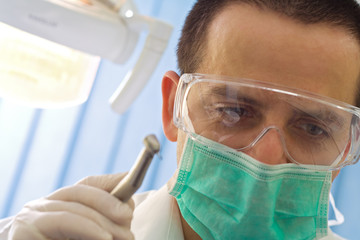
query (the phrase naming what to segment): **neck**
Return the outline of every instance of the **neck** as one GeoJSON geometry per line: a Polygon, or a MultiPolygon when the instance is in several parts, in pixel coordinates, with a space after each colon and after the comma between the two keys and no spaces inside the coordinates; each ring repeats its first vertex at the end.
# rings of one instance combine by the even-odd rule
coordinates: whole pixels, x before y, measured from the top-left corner
{"type": "Polygon", "coordinates": [[[202,240],[200,236],[192,229],[180,213],[181,219],[182,228],[183,230],[184,240],[202,240]]]}

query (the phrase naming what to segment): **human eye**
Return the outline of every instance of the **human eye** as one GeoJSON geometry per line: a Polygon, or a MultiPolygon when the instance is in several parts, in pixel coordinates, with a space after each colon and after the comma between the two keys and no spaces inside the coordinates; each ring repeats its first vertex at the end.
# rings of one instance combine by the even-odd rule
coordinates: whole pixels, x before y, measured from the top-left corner
{"type": "Polygon", "coordinates": [[[232,104],[220,103],[216,103],[218,104],[214,104],[211,112],[213,113],[212,119],[216,120],[216,121],[224,126],[229,127],[233,127],[239,124],[242,126],[244,126],[248,124],[255,118],[255,112],[253,108],[249,106],[245,105],[232,104]]]}
{"type": "Polygon", "coordinates": [[[324,135],[328,136],[329,135],[325,130],[318,126],[314,124],[308,124],[301,126],[304,131],[308,134],[312,136],[319,136],[324,135]]]}
{"type": "Polygon", "coordinates": [[[330,133],[325,124],[318,120],[315,120],[303,119],[298,121],[297,121],[296,125],[295,125],[300,135],[310,140],[317,140],[329,138],[331,134],[330,133]]]}

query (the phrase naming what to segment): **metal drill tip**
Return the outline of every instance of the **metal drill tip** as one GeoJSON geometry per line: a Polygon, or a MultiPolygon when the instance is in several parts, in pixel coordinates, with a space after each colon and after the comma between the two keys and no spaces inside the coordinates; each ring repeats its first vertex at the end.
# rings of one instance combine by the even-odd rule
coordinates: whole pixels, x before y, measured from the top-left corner
{"type": "Polygon", "coordinates": [[[154,134],[153,134],[146,136],[143,141],[144,144],[146,148],[152,152],[154,154],[156,154],[160,149],[160,144],[158,140],[154,134]]]}

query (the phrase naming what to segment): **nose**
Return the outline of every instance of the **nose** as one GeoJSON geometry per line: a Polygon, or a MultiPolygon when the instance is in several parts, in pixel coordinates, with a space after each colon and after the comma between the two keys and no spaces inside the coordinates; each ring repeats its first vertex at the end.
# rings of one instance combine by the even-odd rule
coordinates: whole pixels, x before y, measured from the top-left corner
{"type": "Polygon", "coordinates": [[[272,165],[281,164],[290,162],[287,156],[284,144],[283,143],[282,138],[278,129],[274,128],[270,128],[263,132],[250,149],[249,149],[244,152],[260,162],[272,165]]]}

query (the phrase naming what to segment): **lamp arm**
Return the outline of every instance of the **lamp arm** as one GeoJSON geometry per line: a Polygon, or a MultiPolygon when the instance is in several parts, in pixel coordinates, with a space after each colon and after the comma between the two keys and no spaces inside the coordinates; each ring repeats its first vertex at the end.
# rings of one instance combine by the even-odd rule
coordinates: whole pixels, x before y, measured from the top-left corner
{"type": "Polygon", "coordinates": [[[121,15],[122,15],[122,13],[125,9],[125,11],[129,9],[137,13],[138,11],[135,4],[134,4],[133,0],[95,0],[102,3],[110,9],[117,12],[121,15]]]}
{"type": "Polygon", "coordinates": [[[143,48],[139,58],[136,63],[133,69],[129,71],[109,100],[111,106],[114,111],[120,114],[124,113],[138,96],[156,68],[166,48],[172,32],[173,27],[165,22],[152,18],[146,16],[138,15],[135,13],[130,17],[131,13],[125,11],[124,14],[125,14],[124,18],[131,30],[140,31],[147,27],[148,31],[148,34],[143,48]]]}

